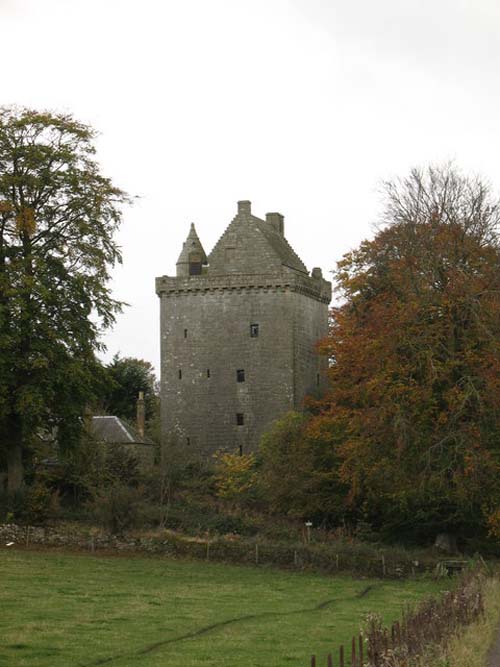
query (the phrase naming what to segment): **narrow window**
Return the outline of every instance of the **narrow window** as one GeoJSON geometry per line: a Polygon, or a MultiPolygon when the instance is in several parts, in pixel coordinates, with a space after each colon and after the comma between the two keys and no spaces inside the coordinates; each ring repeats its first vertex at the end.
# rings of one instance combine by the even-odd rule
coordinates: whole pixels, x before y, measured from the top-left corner
{"type": "Polygon", "coordinates": [[[190,444],[190,437],[187,437],[186,440],[186,445],[189,446],[190,444]]]}
{"type": "Polygon", "coordinates": [[[238,426],[244,425],[244,414],[242,413],[236,413],[236,422],[238,426]]]}
{"type": "Polygon", "coordinates": [[[242,456],[243,454],[243,448],[241,444],[239,446],[239,455],[242,456]]]}
{"type": "Polygon", "coordinates": [[[240,369],[236,371],[236,376],[237,382],[242,383],[240,382],[245,382],[245,371],[242,369],[240,369]]]}
{"type": "Polygon", "coordinates": [[[316,383],[318,387],[320,384],[320,374],[318,373],[316,377],[316,383]]]}
{"type": "Polygon", "coordinates": [[[258,337],[259,333],[259,324],[251,324],[250,327],[250,337],[254,337],[252,338],[258,337]]]}
{"type": "Polygon", "coordinates": [[[187,338],[188,332],[188,330],[186,329],[184,329],[184,338],[187,338]]]}
{"type": "Polygon", "coordinates": [[[181,379],[182,379],[182,371],[180,368],[178,371],[178,378],[181,379]]]}
{"type": "Polygon", "coordinates": [[[206,374],[207,374],[207,378],[210,378],[210,369],[207,369],[206,374]]]}

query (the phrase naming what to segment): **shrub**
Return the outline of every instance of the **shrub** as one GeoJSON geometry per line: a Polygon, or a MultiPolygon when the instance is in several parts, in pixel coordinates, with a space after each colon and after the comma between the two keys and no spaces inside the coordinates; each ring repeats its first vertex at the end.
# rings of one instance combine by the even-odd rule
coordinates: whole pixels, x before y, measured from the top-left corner
{"type": "Polygon", "coordinates": [[[86,505],[93,519],[110,530],[115,534],[121,534],[125,531],[143,524],[146,515],[144,503],[144,491],[142,487],[131,487],[117,480],[108,485],[97,488],[92,492],[91,497],[86,505]]]}

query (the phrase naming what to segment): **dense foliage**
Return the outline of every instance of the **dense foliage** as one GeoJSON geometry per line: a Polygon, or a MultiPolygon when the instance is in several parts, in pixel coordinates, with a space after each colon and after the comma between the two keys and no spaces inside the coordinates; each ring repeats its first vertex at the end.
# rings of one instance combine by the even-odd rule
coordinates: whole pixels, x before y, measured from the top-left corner
{"type": "Polygon", "coordinates": [[[322,348],[331,358],[330,389],[309,426],[310,433],[330,433],[324,447],[336,449],[340,459],[338,478],[349,487],[347,503],[372,522],[390,531],[424,537],[441,530],[474,533],[495,521],[500,503],[500,249],[498,240],[499,206],[486,185],[448,168],[412,171],[407,179],[386,185],[386,213],[377,236],[343,258],[335,275],[343,303],[332,310],[332,329],[322,348]]]}
{"type": "Polygon", "coordinates": [[[57,427],[61,446],[68,446],[77,440],[84,406],[91,398],[99,371],[93,355],[99,348],[99,331],[112,323],[120,304],[113,299],[107,286],[110,267],[121,258],[113,237],[121,219],[120,206],[127,196],[100,173],[93,145],[95,131],[65,114],[40,113],[22,108],[2,108],[0,112],[0,456],[8,468],[8,486],[12,492],[23,483],[23,462],[37,438],[57,427]]]}
{"type": "Polygon", "coordinates": [[[146,421],[154,420],[159,408],[158,385],[153,367],[150,362],[140,359],[115,355],[112,361],[106,368],[107,384],[103,394],[103,400],[105,412],[133,422],[136,418],[136,405],[139,392],[144,392],[145,410],[146,421]]]}

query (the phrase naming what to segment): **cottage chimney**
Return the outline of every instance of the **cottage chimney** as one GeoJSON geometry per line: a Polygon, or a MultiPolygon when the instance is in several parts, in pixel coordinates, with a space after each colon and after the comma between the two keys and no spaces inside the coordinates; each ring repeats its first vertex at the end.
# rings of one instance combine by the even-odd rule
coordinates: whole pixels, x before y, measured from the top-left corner
{"type": "Polygon", "coordinates": [[[145,409],[144,392],[140,391],[137,402],[137,430],[141,438],[144,438],[145,432],[145,409]]]}
{"type": "Polygon", "coordinates": [[[92,425],[92,421],[93,415],[89,405],[86,405],[83,416],[83,423],[84,429],[88,435],[91,433],[92,425]]]}
{"type": "Polygon", "coordinates": [[[241,200],[237,202],[238,210],[238,215],[242,214],[245,215],[251,215],[251,202],[247,200],[241,200]]]}
{"type": "Polygon", "coordinates": [[[284,216],[277,212],[266,213],[266,222],[270,224],[281,236],[284,236],[284,216]]]}

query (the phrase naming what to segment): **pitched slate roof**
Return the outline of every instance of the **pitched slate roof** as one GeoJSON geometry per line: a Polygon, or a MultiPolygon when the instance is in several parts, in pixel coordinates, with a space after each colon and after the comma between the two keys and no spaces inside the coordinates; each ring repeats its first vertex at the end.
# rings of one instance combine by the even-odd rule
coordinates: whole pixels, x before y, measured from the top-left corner
{"type": "Polygon", "coordinates": [[[115,416],[93,416],[91,422],[91,435],[97,440],[108,443],[123,444],[131,444],[154,445],[153,441],[146,436],[142,438],[136,429],[123,420],[115,416]]]}

